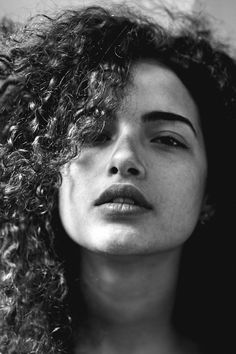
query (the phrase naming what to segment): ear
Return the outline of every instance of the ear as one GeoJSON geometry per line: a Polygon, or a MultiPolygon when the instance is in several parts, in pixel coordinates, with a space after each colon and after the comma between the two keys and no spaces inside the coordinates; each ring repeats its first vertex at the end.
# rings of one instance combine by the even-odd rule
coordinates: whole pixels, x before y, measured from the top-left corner
{"type": "Polygon", "coordinates": [[[202,208],[202,211],[201,211],[199,220],[202,225],[206,224],[211,218],[214,214],[215,213],[215,209],[213,205],[209,202],[209,197],[207,196],[205,196],[202,208]]]}

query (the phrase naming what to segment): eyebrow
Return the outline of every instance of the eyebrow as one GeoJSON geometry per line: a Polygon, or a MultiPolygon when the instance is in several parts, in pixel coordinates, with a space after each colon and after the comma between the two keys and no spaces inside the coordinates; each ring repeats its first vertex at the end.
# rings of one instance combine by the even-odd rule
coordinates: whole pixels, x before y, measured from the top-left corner
{"type": "Polygon", "coordinates": [[[197,135],[197,134],[196,130],[193,125],[189,119],[181,115],[175,113],[163,111],[152,111],[147,113],[146,113],[142,116],[142,120],[144,123],[158,121],[171,121],[184,123],[190,127],[196,137],[197,135]]]}

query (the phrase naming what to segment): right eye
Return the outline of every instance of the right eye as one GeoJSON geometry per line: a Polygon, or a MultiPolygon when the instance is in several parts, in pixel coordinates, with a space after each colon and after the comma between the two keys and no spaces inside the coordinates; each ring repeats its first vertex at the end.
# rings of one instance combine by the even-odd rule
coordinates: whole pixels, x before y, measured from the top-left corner
{"type": "Polygon", "coordinates": [[[108,141],[112,139],[111,138],[109,134],[107,133],[102,133],[98,135],[93,139],[92,144],[93,145],[100,145],[104,144],[108,141]]]}

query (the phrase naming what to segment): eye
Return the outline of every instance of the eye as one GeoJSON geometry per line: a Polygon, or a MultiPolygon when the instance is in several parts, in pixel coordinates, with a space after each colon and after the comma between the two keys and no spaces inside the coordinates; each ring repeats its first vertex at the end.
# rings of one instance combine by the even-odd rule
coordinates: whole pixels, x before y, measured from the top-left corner
{"type": "Polygon", "coordinates": [[[104,132],[105,133],[101,133],[99,134],[93,139],[92,144],[93,145],[101,145],[106,143],[107,142],[111,140],[111,138],[109,134],[104,132]]]}
{"type": "Polygon", "coordinates": [[[187,149],[187,145],[185,144],[177,138],[172,136],[167,135],[163,136],[165,135],[161,136],[159,136],[152,139],[151,142],[156,143],[169,147],[178,148],[182,148],[187,149]]]}

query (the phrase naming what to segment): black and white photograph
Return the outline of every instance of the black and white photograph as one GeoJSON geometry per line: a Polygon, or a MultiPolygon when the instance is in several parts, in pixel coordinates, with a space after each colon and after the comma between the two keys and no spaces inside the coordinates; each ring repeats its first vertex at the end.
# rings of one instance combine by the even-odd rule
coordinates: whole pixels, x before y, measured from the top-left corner
{"type": "Polygon", "coordinates": [[[235,298],[236,177],[236,1],[232,0],[22,0],[0,0],[0,354],[235,354],[235,298]]]}

